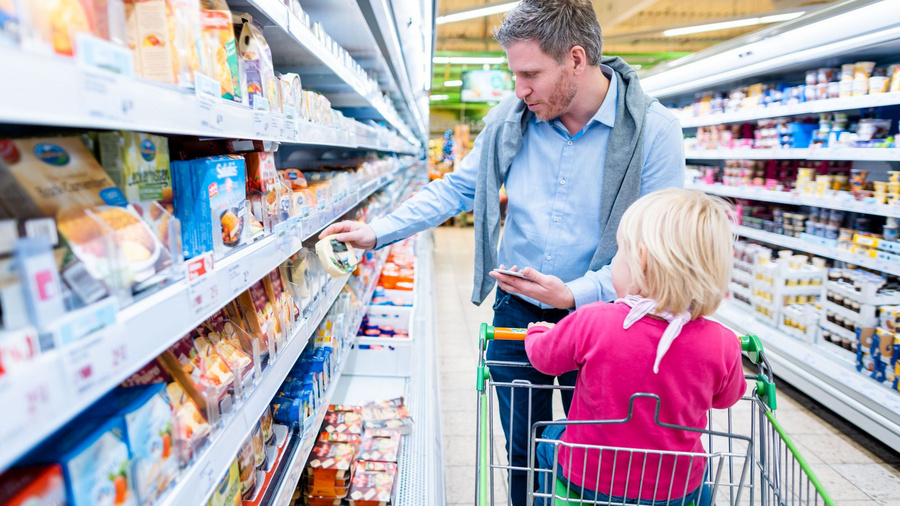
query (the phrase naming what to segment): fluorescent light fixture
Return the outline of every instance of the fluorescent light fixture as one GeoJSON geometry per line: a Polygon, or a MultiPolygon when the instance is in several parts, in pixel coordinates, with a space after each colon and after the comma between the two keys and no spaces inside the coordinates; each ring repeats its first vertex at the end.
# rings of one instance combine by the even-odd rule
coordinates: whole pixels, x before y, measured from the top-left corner
{"type": "Polygon", "coordinates": [[[449,95],[434,95],[430,96],[430,101],[443,101],[449,99],[449,95]]]}
{"type": "Polygon", "coordinates": [[[500,4],[474,9],[464,11],[437,17],[435,21],[437,25],[439,25],[488,16],[508,12],[518,5],[519,1],[500,4]]]}
{"type": "Polygon", "coordinates": [[[433,58],[433,64],[451,64],[464,65],[468,64],[475,65],[487,64],[500,65],[505,63],[506,59],[503,57],[458,57],[457,56],[451,57],[443,57],[439,56],[433,58]]]}
{"type": "Polygon", "coordinates": [[[794,19],[803,15],[804,11],[761,17],[756,17],[708,24],[667,30],[663,32],[663,36],[670,37],[722,30],[765,24],[787,21],[794,19]]]}
{"type": "Polygon", "coordinates": [[[444,87],[457,87],[462,85],[462,80],[448,80],[443,83],[444,87]]]}

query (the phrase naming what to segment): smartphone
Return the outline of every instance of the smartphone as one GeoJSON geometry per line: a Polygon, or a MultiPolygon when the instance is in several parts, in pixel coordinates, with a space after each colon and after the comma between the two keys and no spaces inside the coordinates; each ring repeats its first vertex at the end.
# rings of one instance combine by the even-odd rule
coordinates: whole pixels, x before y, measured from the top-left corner
{"type": "Polygon", "coordinates": [[[500,269],[498,268],[491,271],[494,272],[514,276],[525,280],[533,282],[534,281],[530,279],[525,276],[519,272],[504,269],[500,269]]]}

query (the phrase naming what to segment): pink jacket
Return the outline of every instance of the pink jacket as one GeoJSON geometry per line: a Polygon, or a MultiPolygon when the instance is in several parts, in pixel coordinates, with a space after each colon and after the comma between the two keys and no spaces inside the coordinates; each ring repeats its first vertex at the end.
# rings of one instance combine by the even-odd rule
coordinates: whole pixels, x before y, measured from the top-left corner
{"type": "MultiPolygon", "coordinates": [[[[529,359],[536,369],[546,374],[559,375],[572,370],[579,370],[569,417],[569,421],[622,419],[627,416],[630,397],[636,393],[652,393],[661,397],[660,422],[706,429],[709,408],[723,409],[733,406],[747,390],[742,364],[739,341],[734,333],[717,323],[701,318],[686,324],[662,360],[657,375],[652,370],[660,337],[668,323],[646,316],[626,331],[621,327],[630,307],[622,303],[596,303],[585,306],[566,317],[552,329],[536,326],[528,330],[525,346],[529,359]]],[[[680,498],[698,488],[704,476],[705,460],[680,457],[672,471],[674,456],[662,457],[637,453],[604,451],[601,459],[597,450],[589,450],[585,464],[585,449],[560,447],[559,461],[570,483],[611,496],[661,500],[680,498]],[[643,487],[638,490],[643,472],[643,487]]],[[[685,452],[704,452],[700,433],[662,428],[654,422],[655,400],[638,399],[631,422],[606,425],[569,425],[561,439],[568,443],[685,452]]]]}

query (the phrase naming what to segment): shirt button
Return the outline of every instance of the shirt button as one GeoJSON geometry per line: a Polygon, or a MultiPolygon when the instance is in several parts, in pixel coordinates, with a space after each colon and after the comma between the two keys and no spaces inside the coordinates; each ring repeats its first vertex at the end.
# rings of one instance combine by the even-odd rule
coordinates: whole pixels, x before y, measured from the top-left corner
{"type": "Polygon", "coordinates": [[[560,217],[557,216],[553,218],[554,223],[555,222],[559,222],[560,221],[560,217]]]}
{"type": "Polygon", "coordinates": [[[571,146],[572,144],[573,146],[573,142],[574,141],[571,140],[567,141],[567,145],[571,146]]]}
{"type": "Polygon", "coordinates": [[[546,260],[552,260],[552,256],[551,255],[547,255],[546,258],[546,260]]]}
{"type": "Polygon", "coordinates": [[[559,183],[562,185],[565,185],[567,182],[567,180],[563,178],[564,179],[561,179],[559,183]]]}

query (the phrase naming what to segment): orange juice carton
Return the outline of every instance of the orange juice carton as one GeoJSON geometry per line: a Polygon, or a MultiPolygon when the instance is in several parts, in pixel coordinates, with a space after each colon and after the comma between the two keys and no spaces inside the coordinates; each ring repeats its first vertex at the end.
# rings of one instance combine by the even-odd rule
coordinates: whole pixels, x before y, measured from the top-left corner
{"type": "Polygon", "coordinates": [[[99,401],[96,409],[88,413],[88,417],[118,418],[125,427],[125,439],[128,444],[133,465],[135,487],[140,504],[151,504],[158,499],[178,475],[179,467],[173,445],[173,420],[164,385],[159,383],[144,386],[116,389],[99,401]]]}
{"type": "Polygon", "coordinates": [[[221,88],[221,96],[226,99],[242,103],[243,88],[239,73],[237,49],[230,10],[225,0],[201,0],[201,22],[202,44],[204,55],[205,74],[219,81],[221,88]]]}
{"type": "Polygon", "coordinates": [[[26,458],[26,464],[60,464],[66,487],[66,504],[73,506],[103,505],[114,506],[137,506],[139,502],[134,491],[129,450],[125,437],[125,428],[121,419],[93,419],[81,417],[70,423],[53,437],[41,445],[26,458]]]}
{"type": "Polygon", "coordinates": [[[57,506],[65,503],[65,485],[61,467],[55,464],[46,466],[32,466],[13,469],[4,473],[0,478],[0,504],[7,506],[57,506]]]}

